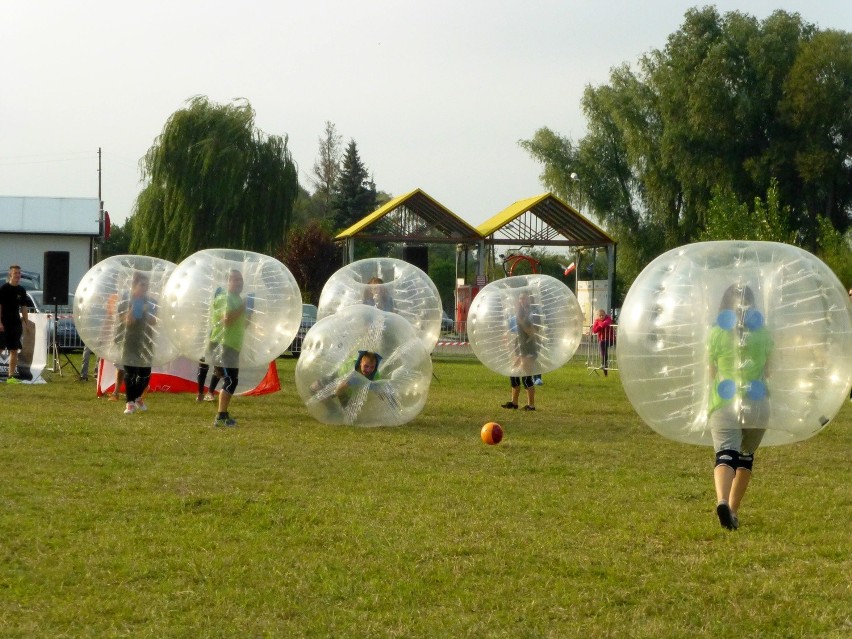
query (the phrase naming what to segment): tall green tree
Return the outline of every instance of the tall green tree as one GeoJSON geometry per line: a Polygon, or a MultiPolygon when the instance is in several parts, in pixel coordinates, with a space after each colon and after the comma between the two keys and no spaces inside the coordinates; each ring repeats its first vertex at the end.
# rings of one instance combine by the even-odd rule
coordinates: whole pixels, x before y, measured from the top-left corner
{"type": "Polygon", "coordinates": [[[102,244],[102,253],[99,257],[102,259],[116,255],[122,255],[130,253],[131,236],[132,228],[132,221],[128,219],[123,226],[115,223],[111,224],[110,235],[102,244]]]}
{"type": "Polygon", "coordinates": [[[377,199],[376,187],[360,157],[356,143],[353,138],[349,143],[345,152],[341,168],[334,190],[333,204],[334,212],[334,224],[336,229],[341,230],[347,228],[376,209],[377,199]]]}
{"type": "Polygon", "coordinates": [[[841,234],[849,226],[852,204],[852,134],[848,128],[852,110],[852,62],[850,33],[821,32],[798,15],[777,11],[762,22],[737,11],[720,15],[712,6],[687,11],[681,28],[669,37],[665,47],[643,56],[635,68],[625,64],[613,69],[608,85],[587,87],[582,102],[588,133],[576,141],[544,128],[519,144],[545,166],[541,181],[552,191],[595,216],[619,241],[619,272],[631,281],[643,266],[662,251],[697,239],[706,226],[709,207],[717,188],[739,202],[751,202],[767,193],[772,179],[777,180],[778,198],[789,210],[798,243],[813,250],[818,236],[818,215],[826,216],[841,234]]]}
{"type": "Polygon", "coordinates": [[[779,200],[777,182],[773,179],[765,199],[755,198],[753,207],[749,208],[747,204],[738,202],[730,191],[723,191],[717,187],[709,205],[706,225],[698,239],[703,241],[720,240],[743,240],[794,243],[795,233],[791,230],[789,220],[789,207],[782,207],[779,200]]]}
{"type": "Polygon", "coordinates": [[[326,121],[323,134],[319,139],[318,156],[314,163],[312,181],[315,189],[312,199],[320,219],[326,220],[332,218],[334,192],[341,170],[341,150],[342,136],[337,133],[336,127],[331,121],[326,121]]]}
{"type": "Polygon", "coordinates": [[[177,261],[201,249],[215,247],[237,248],[271,254],[284,242],[298,188],[297,170],[289,152],[287,137],[265,135],[255,127],[255,112],[246,100],[223,105],[211,103],[205,96],[197,96],[188,101],[187,107],[173,114],[141,162],[143,177],[147,182],[137,199],[133,218],[132,251],[177,261]]]}

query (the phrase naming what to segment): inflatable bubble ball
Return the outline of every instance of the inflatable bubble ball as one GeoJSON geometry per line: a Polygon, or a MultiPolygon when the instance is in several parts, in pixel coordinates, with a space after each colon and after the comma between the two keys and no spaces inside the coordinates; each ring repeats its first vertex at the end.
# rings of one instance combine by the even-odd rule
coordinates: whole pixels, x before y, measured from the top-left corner
{"type": "Polygon", "coordinates": [[[441,299],[436,286],[425,272],[410,263],[394,258],[370,258],[354,262],[338,270],[327,282],[322,291],[318,306],[318,319],[323,319],[348,306],[362,304],[375,307],[380,310],[395,313],[410,322],[429,353],[434,349],[440,334],[442,311],[441,299]]]}
{"type": "Polygon", "coordinates": [[[162,365],[179,356],[179,348],[170,338],[164,326],[163,290],[175,267],[173,263],[157,258],[133,255],[120,255],[107,258],[94,266],[84,275],[74,295],[74,315],[76,328],[83,342],[100,358],[127,366],[148,367],[162,365]]]}
{"type": "Polygon", "coordinates": [[[518,377],[544,373],[560,368],[573,356],[581,340],[583,327],[583,314],[574,293],[564,284],[549,275],[533,274],[510,277],[489,283],[475,297],[470,307],[467,324],[469,341],[474,354],[485,366],[501,375],[518,377]]]}
{"type": "Polygon", "coordinates": [[[342,308],[337,312],[320,320],[307,332],[295,373],[297,390],[312,416],[322,423],[364,426],[397,426],[414,419],[425,406],[431,381],[432,365],[430,354],[417,337],[411,324],[398,315],[359,304],[342,308]]]}
{"type": "Polygon", "coordinates": [[[204,357],[209,364],[226,367],[263,366],[275,359],[287,348],[300,327],[302,302],[298,285],[286,266],[272,257],[249,251],[226,249],[205,249],[190,256],[177,265],[164,290],[165,322],[172,339],[186,357],[197,360],[204,357]]]}
{"type": "Polygon", "coordinates": [[[765,430],[761,445],[779,445],[807,439],[823,429],[848,399],[852,377],[852,306],[845,290],[830,269],[814,255],[794,246],[769,242],[724,241],[691,244],[662,254],[644,269],[628,292],[619,317],[618,359],[622,384],[635,410],[652,429],[669,438],[686,443],[713,445],[713,433],[724,427],[765,430]]]}

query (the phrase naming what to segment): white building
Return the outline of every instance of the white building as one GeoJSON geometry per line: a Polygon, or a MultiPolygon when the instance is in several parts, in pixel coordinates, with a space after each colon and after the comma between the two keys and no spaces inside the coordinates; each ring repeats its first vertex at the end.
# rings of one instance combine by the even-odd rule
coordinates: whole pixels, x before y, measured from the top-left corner
{"type": "Polygon", "coordinates": [[[94,250],[99,240],[101,231],[100,203],[97,198],[20,197],[0,196],[0,281],[4,281],[9,264],[18,264],[25,270],[40,273],[42,285],[45,281],[44,264],[44,253],[50,251],[67,251],[69,255],[69,293],[73,294],[82,278],[93,263],[94,250]]]}

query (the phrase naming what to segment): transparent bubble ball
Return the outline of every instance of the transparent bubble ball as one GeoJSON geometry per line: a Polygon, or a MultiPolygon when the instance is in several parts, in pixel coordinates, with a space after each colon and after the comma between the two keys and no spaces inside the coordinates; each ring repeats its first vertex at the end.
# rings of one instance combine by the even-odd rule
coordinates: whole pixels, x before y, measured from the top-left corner
{"type": "Polygon", "coordinates": [[[500,279],[486,285],[472,301],[467,320],[468,337],[474,354],[488,368],[502,375],[518,377],[544,373],[557,369],[569,361],[580,344],[583,327],[583,314],[574,293],[563,283],[549,275],[531,274],[500,279]]]}
{"type": "Polygon", "coordinates": [[[128,366],[149,367],[163,365],[179,356],[179,348],[170,338],[164,326],[163,290],[175,267],[173,263],[157,258],[134,255],[120,255],[107,258],[92,267],[82,278],[74,296],[74,315],[75,325],[82,340],[99,358],[128,366]],[[133,296],[133,281],[143,282],[140,296],[133,296]]]}
{"type": "Polygon", "coordinates": [[[713,445],[708,419],[719,401],[731,404],[744,428],[750,427],[749,413],[758,405],[768,405],[769,415],[761,445],[779,445],[807,439],[822,430],[848,400],[852,375],[852,304],[838,279],[820,259],[795,246],[769,242],[725,241],[698,243],[674,249],[656,258],[641,273],[628,292],[619,317],[618,360],[622,384],[635,410],[650,427],[667,438],[692,444],[713,445]],[[731,339],[730,380],[711,370],[710,357],[719,339],[731,339]],[[747,345],[759,338],[771,344],[764,375],[747,374],[755,364],[747,345]],[[722,303],[723,294],[731,287],[741,291],[750,290],[755,301],[742,300],[732,309],[722,303]]]}
{"type": "Polygon", "coordinates": [[[410,323],[398,315],[369,306],[359,304],[342,308],[337,312],[318,321],[306,334],[295,373],[297,390],[311,415],[322,423],[364,426],[396,426],[411,421],[422,411],[428,397],[432,374],[432,362],[429,354],[410,323]],[[360,366],[365,353],[377,354],[375,375],[360,366]]]}
{"type": "Polygon", "coordinates": [[[284,264],[269,256],[249,251],[229,249],[205,249],[190,256],[177,265],[164,290],[165,323],[170,336],[185,356],[196,361],[204,356],[208,364],[222,366],[265,366],[284,351],[297,333],[301,320],[302,299],[296,280],[284,264]],[[237,320],[230,320],[226,312],[236,315],[237,320]],[[231,321],[239,322],[233,331],[231,321]]]}
{"type": "Polygon", "coordinates": [[[429,353],[434,349],[440,335],[442,308],[439,292],[429,276],[413,264],[394,258],[370,258],[354,262],[338,270],[327,282],[323,288],[318,305],[318,319],[323,319],[346,307],[359,304],[373,306],[381,310],[397,314],[410,322],[429,353]],[[377,278],[383,283],[369,283],[377,278]]]}

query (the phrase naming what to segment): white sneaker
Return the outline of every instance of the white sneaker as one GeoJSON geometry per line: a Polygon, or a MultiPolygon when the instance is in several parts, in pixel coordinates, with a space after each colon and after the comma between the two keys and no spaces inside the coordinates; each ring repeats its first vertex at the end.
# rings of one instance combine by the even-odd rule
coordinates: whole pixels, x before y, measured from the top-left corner
{"type": "Polygon", "coordinates": [[[209,402],[211,402],[216,401],[216,397],[213,393],[209,392],[208,391],[204,397],[204,401],[209,402]]]}
{"type": "Polygon", "coordinates": [[[135,401],[135,406],[137,410],[143,411],[147,411],[147,406],[144,401],[140,398],[135,401]]]}
{"type": "Polygon", "coordinates": [[[124,411],[124,415],[129,415],[134,413],[137,411],[137,407],[135,403],[132,402],[128,402],[124,411]]]}

